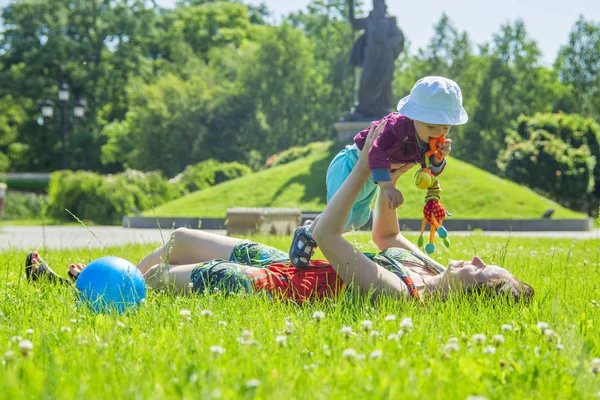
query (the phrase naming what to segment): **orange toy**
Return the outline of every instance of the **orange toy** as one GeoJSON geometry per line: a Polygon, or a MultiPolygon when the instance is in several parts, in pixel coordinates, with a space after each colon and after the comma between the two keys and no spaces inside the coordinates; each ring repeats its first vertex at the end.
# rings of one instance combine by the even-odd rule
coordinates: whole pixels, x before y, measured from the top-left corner
{"type": "Polygon", "coordinates": [[[430,226],[429,244],[425,245],[425,250],[428,254],[432,254],[435,250],[434,238],[437,231],[445,246],[449,248],[450,244],[447,231],[442,225],[444,219],[448,216],[453,216],[446,211],[440,200],[441,187],[437,178],[433,176],[429,168],[429,157],[435,154],[438,160],[442,160],[443,156],[439,150],[438,143],[443,144],[445,141],[445,135],[438,138],[430,140],[429,145],[430,150],[425,153],[425,159],[426,167],[419,170],[415,176],[415,184],[422,189],[427,189],[427,193],[425,198],[424,215],[420,235],[418,239],[418,246],[423,247],[424,241],[423,234],[428,222],[430,226]]]}

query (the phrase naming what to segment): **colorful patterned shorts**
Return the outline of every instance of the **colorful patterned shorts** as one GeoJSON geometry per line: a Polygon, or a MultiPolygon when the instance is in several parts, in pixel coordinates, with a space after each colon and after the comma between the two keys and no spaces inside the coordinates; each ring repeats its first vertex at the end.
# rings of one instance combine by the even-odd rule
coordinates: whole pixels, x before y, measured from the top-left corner
{"type": "Polygon", "coordinates": [[[199,293],[207,293],[222,292],[226,294],[242,292],[253,293],[255,288],[260,286],[274,274],[266,268],[273,263],[280,263],[289,261],[288,255],[282,251],[269,246],[248,240],[244,240],[234,247],[229,260],[211,260],[197,265],[194,269],[191,276],[192,290],[199,293]]]}

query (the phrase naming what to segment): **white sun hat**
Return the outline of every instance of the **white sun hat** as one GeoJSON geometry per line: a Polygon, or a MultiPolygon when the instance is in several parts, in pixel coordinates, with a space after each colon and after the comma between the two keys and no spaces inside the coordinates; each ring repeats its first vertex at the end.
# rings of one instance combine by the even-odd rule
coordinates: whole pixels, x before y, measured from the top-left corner
{"type": "Polygon", "coordinates": [[[468,120],[468,116],[466,111],[462,105],[462,94],[458,84],[454,81],[447,78],[436,76],[428,76],[417,81],[411,90],[410,94],[399,101],[397,108],[399,113],[411,119],[431,124],[452,125],[458,125],[465,124],[468,120]]]}

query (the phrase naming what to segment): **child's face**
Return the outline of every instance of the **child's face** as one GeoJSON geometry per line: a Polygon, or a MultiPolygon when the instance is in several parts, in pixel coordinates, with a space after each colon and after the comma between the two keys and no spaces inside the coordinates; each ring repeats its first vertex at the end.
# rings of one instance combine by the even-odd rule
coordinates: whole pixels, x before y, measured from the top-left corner
{"type": "Polygon", "coordinates": [[[451,125],[447,125],[431,124],[415,120],[414,121],[414,125],[416,130],[417,136],[421,141],[425,143],[429,143],[430,139],[434,139],[444,135],[448,135],[451,125]]]}

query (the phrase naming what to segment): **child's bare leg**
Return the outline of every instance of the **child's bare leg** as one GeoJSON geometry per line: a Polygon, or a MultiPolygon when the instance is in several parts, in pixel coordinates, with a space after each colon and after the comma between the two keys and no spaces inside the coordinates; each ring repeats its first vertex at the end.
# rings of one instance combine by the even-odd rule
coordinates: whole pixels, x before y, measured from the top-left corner
{"type": "Polygon", "coordinates": [[[234,247],[242,240],[235,238],[211,233],[199,230],[195,230],[184,228],[178,228],[172,233],[168,242],[156,249],[139,262],[137,266],[140,271],[144,274],[152,267],[159,264],[182,265],[198,263],[214,259],[229,259],[234,247]]]}

